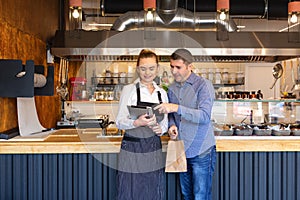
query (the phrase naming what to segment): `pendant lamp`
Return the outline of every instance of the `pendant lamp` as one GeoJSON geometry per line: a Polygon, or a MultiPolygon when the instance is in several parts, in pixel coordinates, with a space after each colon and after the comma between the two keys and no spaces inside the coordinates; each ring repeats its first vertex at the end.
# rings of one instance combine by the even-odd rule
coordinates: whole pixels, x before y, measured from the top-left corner
{"type": "Polygon", "coordinates": [[[217,0],[217,22],[218,20],[217,27],[217,40],[222,41],[230,40],[229,39],[228,31],[229,27],[229,0],[217,0]]]}

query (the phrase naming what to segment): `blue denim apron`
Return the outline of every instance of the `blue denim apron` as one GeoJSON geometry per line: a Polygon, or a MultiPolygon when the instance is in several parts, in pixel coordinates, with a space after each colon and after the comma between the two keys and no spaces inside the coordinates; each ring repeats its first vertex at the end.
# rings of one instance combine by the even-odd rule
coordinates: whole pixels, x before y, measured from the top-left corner
{"type": "MultiPolygon", "coordinates": [[[[164,187],[164,161],[162,153],[162,147],[160,137],[155,134],[149,127],[145,126],[143,127],[139,127],[132,129],[126,131],[122,141],[118,162],[117,182],[118,194],[117,199],[122,200],[159,200],[164,199],[165,188],[164,187]]],[[[137,94],[137,106],[156,106],[157,104],[146,102],[142,102],[140,99],[140,92],[139,83],[136,84],[137,94]]],[[[155,113],[157,121],[158,123],[163,119],[164,115],[155,113]]],[[[158,98],[160,103],[162,103],[161,95],[158,91],[158,98]]]]}

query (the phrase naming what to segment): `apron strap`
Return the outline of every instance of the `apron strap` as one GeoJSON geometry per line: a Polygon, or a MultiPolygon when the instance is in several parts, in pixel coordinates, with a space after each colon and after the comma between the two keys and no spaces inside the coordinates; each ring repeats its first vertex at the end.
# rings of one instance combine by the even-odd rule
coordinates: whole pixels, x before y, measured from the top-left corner
{"type": "Polygon", "coordinates": [[[158,95],[159,103],[161,104],[162,102],[163,104],[162,99],[160,91],[157,91],[158,95]]]}
{"type": "Polygon", "coordinates": [[[140,90],[139,81],[136,85],[137,99],[137,105],[139,105],[141,101],[140,100],[140,90]]]}

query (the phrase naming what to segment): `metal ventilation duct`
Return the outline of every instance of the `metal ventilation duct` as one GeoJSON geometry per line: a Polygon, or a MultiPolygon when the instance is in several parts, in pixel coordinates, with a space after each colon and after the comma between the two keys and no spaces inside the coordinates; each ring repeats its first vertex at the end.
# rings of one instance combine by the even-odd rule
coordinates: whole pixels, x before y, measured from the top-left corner
{"type": "MultiPolygon", "coordinates": [[[[193,13],[187,10],[180,8],[178,8],[175,15],[171,19],[169,15],[163,15],[156,12],[154,14],[154,19],[153,24],[155,29],[158,30],[168,29],[169,30],[190,30],[197,31],[202,30],[200,31],[215,30],[216,28],[216,24],[219,24],[224,27],[227,31],[232,32],[236,31],[237,29],[235,22],[232,19],[228,24],[216,19],[216,13],[193,13]]],[[[141,29],[145,27],[145,14],[144,10],[139,12],[128,12],[116,19],[112,27],[112,30],[121,31],[137,29],[141,29]]]]}
{"type": "Polygon", "coordinates": [[[161,29],[165,29],[172,30],[170,29],[181,30],[200,30],[215,29],[217,24],[224,27],[223,31],[224,30],[231,32],[236,31],[237,29],[236,25],[232,19],[228,24],[222,20],[217,20],[215,12],[208,13],[204,13],[192,12],[182,8],[178,8],[178,0],[158,0],[156,9],[153,13],[153,18],[147,20],[144,10],[140,11],[133,11],[127,12],[116,19],[116,20],[112,27],[112,30],[122,31],[142,28],[146,27],[150,24],[157,30],[161,29]]]}

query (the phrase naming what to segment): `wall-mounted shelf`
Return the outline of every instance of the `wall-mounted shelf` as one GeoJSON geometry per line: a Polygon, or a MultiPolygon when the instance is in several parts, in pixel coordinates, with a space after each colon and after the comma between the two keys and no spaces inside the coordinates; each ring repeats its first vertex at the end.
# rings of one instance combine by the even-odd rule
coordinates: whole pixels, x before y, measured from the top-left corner
{"type": "Polygon", "coordinates": [[[232,83],[228,84],[213,84],[214,88],[227,87],[232,87],[237,86],[244,85],[244,83],[232,83]]]}
{"type": "Polygon", "coordinates": [[[92,83],[96,84],[94,85],[108,86],[125,85],[129,83],[133,77],[131,76],[120,76],[116,77],[116,76],[107,77],[103,76],[104,77],[91,77],[92,83]]]}

